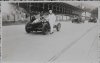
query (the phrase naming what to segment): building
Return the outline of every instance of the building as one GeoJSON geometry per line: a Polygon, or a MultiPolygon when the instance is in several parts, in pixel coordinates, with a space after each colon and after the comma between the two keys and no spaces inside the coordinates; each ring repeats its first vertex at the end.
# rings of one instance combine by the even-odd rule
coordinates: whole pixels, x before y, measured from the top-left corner
{"type": "Polygon", "coordinates": [[[20,21],[21,22],[25,21],[26,17],[25,13],[26,15],[27,13],[24,8],[18,7],[14,4],[6,3],[2,3],[5,5],[2,5],[2,19],[3,23],[7,23],[12,22],[12,23],[20,21]],[[7,11],[6,12],[6,10],[7,10],[7,11]]]}
{"type": "Polygon", "coordinates": [[[98,8],[96,8],[92,10],[91,13],[92,15],[90,16],[98,18],[98,8]]]}
{"type": "Polygon", "coordinates": [[[59,2],[41,2],[33,3],[29,3],[25,2],[27,3],[8,3],[8,6],[6,2],[5,6],[4,4],[2,4],[6,7],[2,7],[7,9],[5,10],[9,10],[4,12],[4,10],[2,14],[3,14],[3,22],[5,22],[6,20],[6,22],[10,21],[14,22],[19,21],[26,21],[24,20],[30,17],[31,20],[31,15],[37,12],[41,12],[46,13],[50,10],[48,9],[52,9],[53,11],[56,15],[57,19],[55,20],[60,21],[69,21],[69,19],[70,19],[74,16],[81,16],[81,14],[83,11],[83,10],[77,7],[71,5],[67,3],[59,2]]]}
{"type": "Polygon", "coordinates": [[[39,12],[43,11],[45,13],[46,11],[47,13],[49,9],[52,9],[55,14],[60,18],[62,18],[62,19],[59,20],[63,20],[64,17],[65,20],[65,18],[74,16],[77,15],[75,16],[80,16],[83,11],[83,10],[79,8],[68,4],[68,3],[59,2],[55,2],[49,3],[51,2],[47,2],[41,3],[43,2],[39,3],[20,3],[16,5],[19,5],[20,7],[24,7],[23,8],[27,10],[25,11],[32,12],[39,12]],[[27,7],[27,8],[26,9],[26,7],[27,7]]]}

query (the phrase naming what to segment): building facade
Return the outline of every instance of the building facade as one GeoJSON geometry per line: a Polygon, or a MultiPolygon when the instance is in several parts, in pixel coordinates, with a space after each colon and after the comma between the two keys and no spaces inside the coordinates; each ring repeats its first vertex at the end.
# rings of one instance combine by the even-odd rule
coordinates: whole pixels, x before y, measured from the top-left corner
{"type": "Polygon", "coordinates": [[[29,12],[44,12],[45,13],[49,11],[49,9],[52,9],[55,14],[57,15],[58,19],[61,18],[62,18],[62,19],[59,20],[62,20],[63,22],[63,17],[65,21],[65,17],[67,21],[67,18],[72,17],[76,15],[76,16],[80,16],[83,11],[83,10],[79,8],[66,3],[60,2],[56,2],[48,3],[50,2],[46,2],[44,3],[23,3],[25,4],[21,3],[17,4],[21,7],[26,8],[27,7],[26,11],[27,10],[29,12]]]}
{"type": "Polygon", "coordinates": [[[3,22],[6,21],[6,22],[11,21],[15,22],[20,21],[24,21],[28,19],[31,19],[31,16],[35,13],[41,12],[39,13],[43,12],[44,13],[48,13],[48,12],[50,9],[53,10],[53,14],[54,12],[57,18],[55,19],[58,21],[68,21],[68,20],[72,18],[70,17],[76,16],[80,16],[83,11],[83,10],[77,7],[70,5],[66,3],[60,2],[61,3],[57,2],[51,2],[53,3],[47,2],[43,2],[45,3],[41,2],[42,3],[39,2],[37,3],[11,3],[8,5],[7,5],[4,7],[3,8],[7,7],[6,10],[9,10],[2,13],[3,15],[3,22]],[[6,13],[7,12],[9,13],[6,13]]]}

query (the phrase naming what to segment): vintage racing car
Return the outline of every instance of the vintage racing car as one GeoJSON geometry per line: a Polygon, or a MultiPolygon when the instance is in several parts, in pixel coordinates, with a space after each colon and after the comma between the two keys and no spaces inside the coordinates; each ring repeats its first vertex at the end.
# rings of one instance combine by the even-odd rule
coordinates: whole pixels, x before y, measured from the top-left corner
{"type": "Polygon", "coordinates": [[[88,22],[91,22],[96,23],[97,22],[96,18],[90,18],[88,22]]]}
{"type": "Polygon", "coordinates": [[[85,22],[81,19],[83,18],[77,17],[79,18],[74,18],[72,19],[72,23],[83,23],[85,22]]]}
{"type": "MultiPolygon", "coordinates": [[[[25,26],[25,29],[27,33],[29,33],[34,31],[38,32],[36,31],[41,31],[44,35],[48,34],[49,31],[50,33],[50,25],[48,21],[43,17],[42,16],[38,22],[33,22],[37,19],[34,18],[28,22],[25,26]]],[[[56,23],[58,24],[54,25],[54,29],[55,27],[57,31],[60,31],[61,25],[60,23],[56,23]]]]}

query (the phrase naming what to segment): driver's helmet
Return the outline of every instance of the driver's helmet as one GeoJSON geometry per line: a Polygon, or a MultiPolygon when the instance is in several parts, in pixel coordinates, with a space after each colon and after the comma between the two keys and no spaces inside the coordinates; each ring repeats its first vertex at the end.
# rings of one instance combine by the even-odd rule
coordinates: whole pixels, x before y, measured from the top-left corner
{"type": "Polygon", "coordinates": [[[36,20],[35,16],[32,16],[31,19],[32,23],[35,19],[36,20]]]}

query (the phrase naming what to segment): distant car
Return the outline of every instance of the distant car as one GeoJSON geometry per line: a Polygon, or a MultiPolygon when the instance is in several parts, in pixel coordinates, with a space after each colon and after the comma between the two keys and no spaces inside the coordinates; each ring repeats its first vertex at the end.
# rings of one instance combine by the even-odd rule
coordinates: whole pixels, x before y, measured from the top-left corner
{"type": "MultiPolygon", "coordinates": [[[[49,33],[47,32],[50,32],[50,25],[48,21],[43,17],[41,17],[40,21],[35,23],[36,22],[32,22],[36,20],[34,19],[33,19],[26,24],[25,27],[26,32],[29,33],[33,31],[37,31],[35,32],[40,31],[45,35],[49,33]]],[[[55,27],[57,31],[60,31],[61,25],[60,23],[56,23],[58,24],[54,25],[54,29],[55,27]]]]}
{"type": "Polygon", "coordinates": [[[96,23],[97,22],[96,18],[91,18],[91,20],[90,18],[88,22],[91,22],[96,23]]]}
{"type": "Polygon", "coordinates": [[[72,23],[84,23],[84,21],[80,18],[73,18],[72,21],[72,23]]]}

